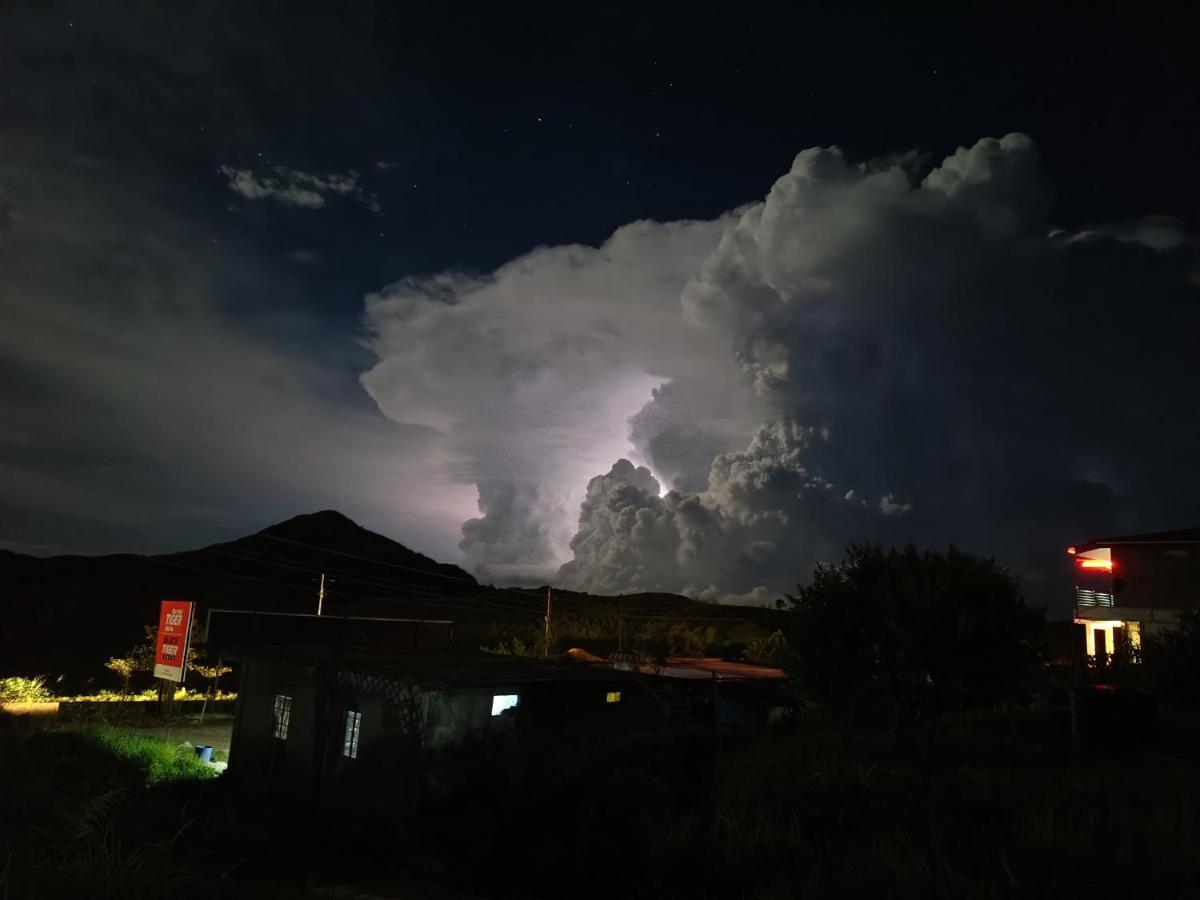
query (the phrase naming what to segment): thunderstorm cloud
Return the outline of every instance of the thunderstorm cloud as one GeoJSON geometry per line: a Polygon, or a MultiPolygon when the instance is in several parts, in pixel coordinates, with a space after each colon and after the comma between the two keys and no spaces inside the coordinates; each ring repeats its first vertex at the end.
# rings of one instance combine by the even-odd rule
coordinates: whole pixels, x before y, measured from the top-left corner
{"type": "Polygon", "coordinates": [[[455,477],[478,485],[480,516],[465,523],[461,548],[475,571],[553,577],[570,586],[608,592],[666,588],[712,597],[765,597],[805,579],[816,562],[835,559],[851,541],[951,543],[996,557],[1022,574],[1046,570],[1069,537],[1118,523],[1154,526],[1178,522],[1196,508],[1197,490],[1169,482],[1200,450],[1200,434],[1180,411],[1200,373],[1194,348],[1200,333],[1195,244],[1182,222],[1159,216],[1068,231],[1054,226],[1052,182],[1028,136],[983,139],[924,169],[914,154],[859,164],[834,147],[804,150],[764,199],[709,222],[635,223],[617,230],[602,247],[542,247],[481,278],[451,273],[399,281],[367,299],[368,343],[378,360],[362,381],[387,416],[445,433],[455,477]]]}

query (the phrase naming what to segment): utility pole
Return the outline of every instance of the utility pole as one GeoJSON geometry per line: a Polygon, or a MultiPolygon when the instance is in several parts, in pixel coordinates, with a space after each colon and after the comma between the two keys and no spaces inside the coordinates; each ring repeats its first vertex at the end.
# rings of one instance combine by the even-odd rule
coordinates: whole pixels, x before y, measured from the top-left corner
{"type": "Polygon", "coordinates": [[[547,590],[545,621],[544,650],[543,657],[548,657],[549,653],[552,616],[552,590],[548,585],[547,590]]]}
{"type": "Polygon", "coordinates": [[[321,573],[318,592],[317,616],[322,616],[323,604],[325,594],[325,574],[321,573]]]}

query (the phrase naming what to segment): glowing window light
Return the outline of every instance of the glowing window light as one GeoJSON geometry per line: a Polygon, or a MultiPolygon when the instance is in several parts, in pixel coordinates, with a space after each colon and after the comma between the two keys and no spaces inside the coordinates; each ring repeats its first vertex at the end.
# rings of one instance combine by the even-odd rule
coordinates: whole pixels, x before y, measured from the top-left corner
{"type": "Polygon", "coordinates": [[[621,691],[611,691],[606,693],[606,703],[618,703],[621,699],[621,691]]]}
{"type": "Polygon", "coordinates": [[[1112,560],[1108,559],[1082,558],[1077,558],[1077,563],[1081,569],[1094,570],[1112,572],[1114,568],[1114,564],[1112,560]]]}
{"type": "Polygon", "coordinates": [[[290,722],[290,715],[293,697],[277,693],[274,698],[272,714],[272,731],[273,737],[282,741],[287,740],[290,722]]]}
{"type": "Polygon", "coordinates": [[[491,715],[498,716],[511,709],[515,709],[518,704],[518,695],[494,695],[492,700],[491,715]]]}
{"type": "Polygon", "coordinates": [[[1130,648],[1135,651],[1139,651],[1142,649],[1141,630],[1141,622],[1131,621],[1126,623],[1127,635],[1130,648]]]}

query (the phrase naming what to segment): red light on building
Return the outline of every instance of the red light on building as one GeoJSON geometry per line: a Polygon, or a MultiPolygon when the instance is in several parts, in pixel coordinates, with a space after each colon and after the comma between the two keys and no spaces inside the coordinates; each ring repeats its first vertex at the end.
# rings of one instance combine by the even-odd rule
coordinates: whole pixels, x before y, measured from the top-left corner
{"type": "Polygon", "coordinates": [[[1088,558],[1077,558],[1077,564],[1082,569],[1110,572],[1115,568],[1112,560],[1088,558]]]}

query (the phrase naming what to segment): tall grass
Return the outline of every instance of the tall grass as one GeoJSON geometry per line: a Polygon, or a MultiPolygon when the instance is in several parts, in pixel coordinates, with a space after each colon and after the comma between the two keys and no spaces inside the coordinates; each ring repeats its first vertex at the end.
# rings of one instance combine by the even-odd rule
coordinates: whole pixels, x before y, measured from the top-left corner
{"type": "Polygon", "coordinates": [[[0,678],[0,702],[39,702],[52,699],[52,694],[46,685],[44,676],[29,677],[17,676],[0,678]]]}
{"type": "Polygon", "coordinates": [[[27,736],[11,736],[0,747],[0,898],[50,897],[129,898],[190,895],[180,887],[197,882],[188,865],[179,858],[177,843],[191,823],[186,804],[163,792],[170,788],[209,780],[214,773],[197,760],[193,751],[160,737],[128,733],[108,726],[81,729],[37,732],[27,736]]]}
{"type": "Polygon", "coordinates": [[[82,733],[101,750],[117,758],[134,763],[145,773],[145,779],[148,784],[179,779],[203,779],[215,777],[214,770],[200,761],[190,745],[179,745],[167,739],[154,735],[133,733],[109,726],[101,725],[87,728],[82,733]]]}
{"type": "Polygon", "coordinates": [[[403,812],[339,789],[322,795],[298,785],[272,792],[259,785],[193,780],[195,762],[165,741],[103,728],[31,739],[21,765],[0,772],[0,828],[12,849],[11,871],[73,888],[78,896],[304,896],[313,885],[371,885],[373,895],[415,895],[408,879],[426,878],[477,897],[573,897],[870,898],[1194,897],[1194,872],[1200,865],[1200,778],[1190,744],[1150,739],[1134,751],[1083,753],[1076,759],[1052,720],[1024,714],[972,720],[946,736],[943,752],[933,760],[882,735],[842,733],[809,721],[791,733],[736,737],[699,733],[633,741],[599,750],[525,757],[501,778],[493,773],[456,796],[403,812]]]}

